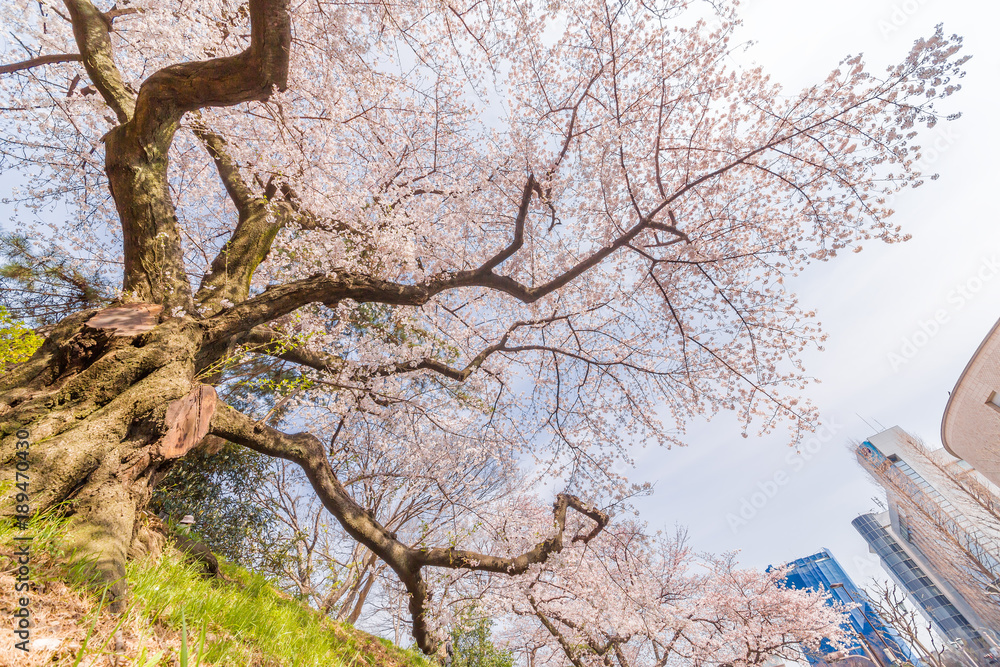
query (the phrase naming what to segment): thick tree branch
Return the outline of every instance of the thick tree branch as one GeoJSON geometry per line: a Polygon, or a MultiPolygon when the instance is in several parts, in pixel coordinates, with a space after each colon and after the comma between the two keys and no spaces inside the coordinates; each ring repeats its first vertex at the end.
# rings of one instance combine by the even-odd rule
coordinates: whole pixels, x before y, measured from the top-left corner
{"type": "Polygon", "coordinates": [[[119,123],[126,123],[132,119],[135,107],[135,96],[126,86],[114,60],[113,50],[110,37],[111,23],[93,4],[90,0],[64,0],[71,19],[74,35],[86,70],[92,82],[105,101],[117,116],[119,123]]]}
{"type": "Polygon", "coordinates": [[[537,544],[530,550],[514,558],[493,556],[454,548],[426,548],[420,550],[420,561],[425,565],[458,569],[466,569],[514,575],[526,572],[531,565],[545,562],[552,553],[558,553],[563,549],[567,510],[572,508],[591,519],[596,526],[588,533],[580,533],[574,536],[571,541],[587,543],[599,534],[607,525],[609,518],[607,514],[585,503],[575,496],[559,493],[553,507],[554,525],[555,529],[551,537],[537,544]]]}
{"type": "Polygon", "coordinates": [[[125,16],[139,13],[143,10],[136,8],[125,7],[123,8],[119,8],[116,3],[111,9],[103,13],[103,15],[109,25],[109,29],[113,30],[113,24],[114,20],[122,16],[125,16]]]}
{"type": "Polygon", "coordinates": [[[210,428],[211,433],[266,455],[292,461],[301,467],[326,508],[335,516],[349,534],[392,565],[412,571],[417,565],[414,557],[415,551],[399,542],[395,536],[383,527],[364,509],[354,501],[336,477],[326,456],[325,449],[319,439],[309,433],[287,434],[257,422],[219,401],[210,428]]]}
{"type": "MultiPolygon", "coordinates": [[[[522,351],[528,349],[551,349],[538,346],[507,347],[511,334],[519,328],[550,324],[556,321],[570,319],[565,314],[540,319],[516,322],[507,329],[497,342],[484,348],[463,367],[455,367],[434,358],[426,358],[366,368],[360,366],[349,376],[352,381],[363,382],[371,378],[410,373],[422,370],[429,370],[458,382],[464,382],[494,353],[506,351],[522,351]]],[[[266,326],[258,326],[238,339],[240,344],[253,346],[250,351],[263,354],[332,374],[344,369],[345,363],[344,359],[293,343],[276,331],[266,326]]]]}
{"type": "Polygon", "coordinates": [[[203,278],[194,301],[202,308],[214,312],[245,300],[250,291],[251,280],[258,266],[266,259],[275,238],[282,227],[294,217],[294,212],[285,202],[254,199],[242,206],[239,212],[239,221],[229,240],[212,262],[210,270],[203,278]]]}
{"type": "Polygon", "coordinates": [[[200,140],[213,160],[220,178],[230,198],[239,212],[243,214],[244,210],[257,200],[241,175],[238,166],[229,155],[224,138],[206,127],[202,122],[198,121],[193,124],[191,128],[196,137],[200,140]]]}
{"type": "Polygon", "coordinates": [[[505,334],[499,342],[484,349],[463,368],[455,368],[436,359],[427,358],[419,360],[398,363],[390,366],[380,367],[370,374],[374,377],[413,372],[419,370],[430,370],[450,379],[463,383],[473,373],[480,368],[487,358],[496,352],[504,350],[508,339],[508,334],[505,334]]]}
{"type": "Polygon", "coordinates": [[[250,352],[265,354],[297,364],[309,367],[322,372],[335,373],[343,367],[344,361],[338,357],[309,349],[304,346],[291,343],[288,339],[272,329],[262,326],[258,326],[239,339],[240,344],[251,346],[250,352]]]}
{"type": "MultiPolygon", "coordinates": [[[[346,365],[343,359],[298,345],[291,344],[278,333],[266,327],[257,327],[240,339],[241,343],[253,346],[251,351],[265,354],[324,372],[336,373],[346,365]]],[[[420,370],[430,370],[450,379],[463,383],[493,353],[503,350],[509,337],[509,333],[503,336],[499,342],[484,349],[478,354],[463,368],[456,368],[438,360],[430,358],[415,360],[370,368],[359,367],[351,375],[351,381],[362,382],[370,378],[410,373],[420,370]]]]}
{"type": "Polygon", "coordinates": [[[441,274],[412,285],[397,283],[361,275],[341,274],[334,276],[320,274],[273,288],[215,317],[207,324],[211,340],[225,339],[270,321],[310,303],[322,303],[330,307],[345,299],[384,304],[418,306],[425,304],[435,295],[449,290],[470,287],[481,287],[505,293],[525,303],[532,303],[570,283],[618,250],[626,246],[642,232],[650,229],[667,231],[680,237],[687,238],[676,226],[643,219],[606,246],[596,251],[560,275],[538,286],[527,286],[509,277],[494,273],[491,267],[506,259],[513,243],[477,269],[441,274]]]}
{"type": "Polygon", "coordinates": [[[417,551],[401,543],[366,510],[360,507],[346,491],[333,472],[320,440],[307,433],[289,435],[255,422],[248,417],[220,402],[213,417],[211,428],[212,433],[266,455],[282,458],[298,464],[303,470],[324,505],[349,534],[387,563],[398,575],[410,594],[410,609],[413,620],[413,635],[421,649],[432,654],[438,644],[427,626],[426,613],[427,588],[421,574],[417,551]]]}
{"type": "Polygon", "coordinates": [[[39,56],[23,61],[6,65],[0,65],[0,75],[13,73],[19,71],[24,70],[43,65],[68,62],[78,62],[84,60],[80,54],[51,54],[49,55],[39,56]]]}
{"type": "Polygon", "coordinates": [[[587,534],[577,534],[571,540],[586,542],[592,539],[607,525],[608,515],[573,496],[559,493],[554,506],[554,534],[525,553],[513,558],[497,557],[451,548],[427,548],[415,549],[402,543],[349,495],[334,473],[320,440],[309,433],[286,434],[257,422],[219,401],[209,429],[211,433],[266,455],[292,461],[301,467],[324,505],[349,534],[387,563],[398,575],[410,594],[410,610],[413,621],[413,636],[423,651],[430,654],[436,650],[437,640],[429,630],[426,615],[427,589],[420,571],[425,566],[479,570],[510,574],[525,572],[530,565],[544,562],[551,554],[560,552],[564,545],[567,510],[571,507],[594,521],[595,527],[587,534]]]}
{"type": "Polygon", "coordinates": [[[579,657],[575,648],[563,635],[540,609],[534,597],[529,594],[528,599],[529,603],[533,610],[535,615],[550,634],[550,635],[556,639],[566,656],[575,667],[586,667],[579,657]]]}
{"type": "Polygon", "coordinates": [[[481,271],[490,271],[508,259],[523,246],[525,224],[533,192],[538,188],[534,176],[530,174],[523,189],[521,201],[515,221],[515,230],[514,237],[509,245],[481,266],[481,271]]]}
{"type": "Polygon", "coordinates": [[[229,240],[212,262],[209,273],[205,275],[195,296],[195,301],[201,309],[216,312],[226,306],[243,301],[248,294],[254,271],[267,256],[278,231],[296,216],[296,210],[290,202],[289,195],[282,191],[283,197],[276,197],[280,189],[270,181],[262,196],[255,195],[247,184],[229,153],[224,138],[210,130],[199,121],[193,125],[193,132],[201,141],[212,158],[220,178],[239,215],[239,221],[229,240]]]}
{"type": "MultiPolygon", "coordinates": [[[[250,0],[248,5],[251,23],[251,45],[239,55],[168,66],[154,73],[142,83],[132,111],[116,87],[121,79],[113,67],[107,21],[88,0],[66,0],[73,17],[74,28],[86,63],[97,58],[101,61],[92,67],[101,78],[102,93],[116,111],[122,124],[106,135],[106,166],[110,187],[122,222],[124,242],[124,291],[143,301],[163,304],[169,312],[179,308],[189,311],[195,308],[184,264],[177,218],[167,183],[168,151],[183,114],[209,106],[225,106],[268,98],[274,88],[283,89],[287,81],[291,26],[287,0],[250,0]]],[[[263,207],[259,214],[241,216],[242,234],[213,265],[213,274],[225,276],[224,289],[216,289],[211,298],[239,300],[249,289],[249,277],[257,264],[242,259],[259,257],[270,246],[269,231],[258,224],[267,216],[263,207]],[[232,253],[242,261],[233,262],[235,275],[227,271],[232,253]]]]}
{"type": "Polygon", "coordinates": [[[532,193],[537,191],[538,185],[531,176],[524,187],[515,226],[515,236],[511,243],[476,269],[438,274],[425,281],[411,285],[398,284],[362,276],[317,276],[288,284],[247,302],[212,324],[212,335],[215,339],[228,337],[314,302],[332,305],[345,298],[389,304],[420,306],[440,292],[466,287],[481,287],[505,293],[525,303],[532,303],[562,288],[599,264],[621,248],[630,247],[633,240],[646,230],[669,232],[676,238],[668,242],[657,241],[656,246],[666,246],[681,241],[690,242],[688,235],[680,229],[673,213],[669,206],[683,195],[707,180],[717,177],[747,162],[752,157],[800,135],[807,130],[797,130],[790,135],[780,137],[686,184],[647,213],[610,243],[595,251],[561,274],[540,285],[525,285],[510,277],[496,274],[493,269],[514,254],[522,246],[524,224],[532,193]],[[660,222],[654,218],[665,209],[671,224],[660,222]],[[359,299],[356,294],[365,295],[359,299]]]}
{"type": "Polygon", "coordinates": [[[212,341],[226,340],[280,317],[310,303],[321,303],[332,307],[342,300],[351,299],[361,302],[381,303],[393,305],[422,305],[430,299],[433,293],[423,285],[406,285],[364,276],[316,274],[310,277],[267,289],[262,293],[208,319],[205,323],[208,339],[212,341]]]}
{"type": "Polygon", "coordinates": [[[132,132],[139,142],[153,143],[171,136],[184,113],[211,106],[229,106],[246,102],[267,100],[274,88],[283,90],[287,81],[291,36],[291,21],[287,0],[251,0],[248,4],[251,24],[251,42],[249,48],[237,55],[168,66],[151,75],[142,85],[136,103],[136,121],[132,132]]]}
{"type": "MultiPolygon", "coordinates": [[[[602,633],[606,639],[604,644],[599,643],[596,639],[588,635],[586,627],[581,623],[577,622],[570,618],[566,618],[555,612],[549,612],[548,616],[569,628],[578,632],[585,637],[587,646],[598,656],[604,656],[610,651],[629,641],[632,635],[623,636],[616,633],[609,635],[605,629],[602,633]]],[[[540,606],[531,594],[527,594],[529,602],[537,615],[542,618],[540,606]]],[[[546,627],[552,631],[547,623],[546,627]]]]}

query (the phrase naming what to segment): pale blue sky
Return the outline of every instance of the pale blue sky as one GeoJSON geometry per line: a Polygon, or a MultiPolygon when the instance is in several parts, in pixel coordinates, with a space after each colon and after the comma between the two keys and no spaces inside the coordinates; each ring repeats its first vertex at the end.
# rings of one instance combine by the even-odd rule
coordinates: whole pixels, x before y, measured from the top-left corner
{"type": "Polygon", "coordinates": [[[936,24],[965,37],[965,52],[972,55],[961,89],[944,109],[963,111],[963,118],[925,133],[925,145],[938,144],[929,168],[941,177],[897,198],[895,219],[914,239],[898,245],[868,244],[860,254],[844,254],[825,264],[813,265],[794,285],[805,307],[816,309],[829,337],[825,351],[806,354],[807,371],[823,381],[808,391],[833,433],[809,460],[794,456],[783,433],[767,439],[742,439],[736,426],[723,420],[691,426],[686,449],[644,451],[638,467],[644,481],[657,481],[656,495],[639,503],[643,518],[656,525],[688,524],[695,547],[718,552],[741,548],[743,563],[757,567],[798,558],[828,546],[859,584],[881,571],[849,522],[860,513],[876,508],[871,496],[881,495],[855,462],[848,443],[895,424],[939,447],[940,422],[947,396],[972,353],[1000,315],[1000,226],[994,199],[1000,178],[997,74],[1000,70],[1000,42],[996,37],[1000,5],[939,0],[807,2],[803,0],[751,0],[744,9],[743,37],[757,43],[743,58],[760,63],[791,92],[823,78],[845,55],[863,52],[872,72],[903,59],[916,38],[931,35],[936,24]],[[745,526],[726,521],[777,472],[785,482],[745,526]],[[933,336],[922,335],[920,325],[938,314],[943,322],[933,336]],[[903,350],[906,339],[920,348],[903,350]],[[913,356],[900,365],[904,350],[913,356]]]}

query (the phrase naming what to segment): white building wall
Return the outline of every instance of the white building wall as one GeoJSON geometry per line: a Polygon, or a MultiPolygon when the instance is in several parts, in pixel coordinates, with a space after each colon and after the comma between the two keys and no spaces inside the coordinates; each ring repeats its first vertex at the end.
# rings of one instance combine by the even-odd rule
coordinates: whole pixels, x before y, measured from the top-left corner
{"type": "MultiPolygon", "coordinates": [[[[897,426],[870,437],[869,441],[887,458],[897,457],[901,463],[894,466],[898,478],[909,467],[919,478],[909,477],[938,508],[940,517],[949,518],[975,541],[969,551],[979,550],[979,561],[996,577],[1000,577],[1000,494],[990,482],[970,471],[969,465],[944,450],[930,451],[919,441],[897,426]]],[[[916,510],[912,501],[878,471],[872,471],[874,478],[886,489],[890,507],[890,531],[907,553],[917,562],[963,614],[978,628],[1000,628],[1000,599],[985,594],[984,586],[992,575],[970,568],[962,546],[946,538],[957,531],[943,532],[941,526],[916,510]],[[913,523],[914,530],[908,531],[907,523],[913,523]],[[971,570],[979,583],[969,576],[971,570]]]]}

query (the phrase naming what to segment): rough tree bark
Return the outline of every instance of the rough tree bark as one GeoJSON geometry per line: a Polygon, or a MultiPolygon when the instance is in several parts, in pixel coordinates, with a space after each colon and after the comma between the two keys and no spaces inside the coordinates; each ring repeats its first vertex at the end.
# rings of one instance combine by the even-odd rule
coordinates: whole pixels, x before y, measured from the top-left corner
{"type": "MultiPolygon", "coordinates": [[[[29,433],[34,511],[41,511],[63,502],[74,519],[70,546],[81,559],[91,560],[100,579],[109,583],[118,608],[125,596],[124,563],[136,524],[136,511],[147,502],[152,487],[172,460],[186,452],[207,427],[215,401],[214,392],[198,386],[195,377],[205,362],[205,328],[191,318],[168,317],[175,308],[193,309],[192,294],[183,264],[178,223],[167,185],[167,152],[183,114],[210,105],[228,105],[266,98],[275,87],[282,88],[287,76],[290,30],[287,2],[250,2],[253,25],[250,47],[238,56],[168,67],[149,77],[135,96],[123,83],[114,61],[110,37],[112,17],[102,13],[88,0],[66,0],[81,58],[92,82],[120,122],[106,137],[106,169],[122,225],[125,257],[124,289],[132,301],[147,304],[138,327],[115,329],[115,313],[79,312],[61,322],[34,356],[0,381],[0,453],[6,463],[14,459],[18,432],[29,433]],[[190,424],[191,402],[201,411],[190,424]]],[[[5,466],[4,477],[14,477],[13,467],[5,466]]]]}

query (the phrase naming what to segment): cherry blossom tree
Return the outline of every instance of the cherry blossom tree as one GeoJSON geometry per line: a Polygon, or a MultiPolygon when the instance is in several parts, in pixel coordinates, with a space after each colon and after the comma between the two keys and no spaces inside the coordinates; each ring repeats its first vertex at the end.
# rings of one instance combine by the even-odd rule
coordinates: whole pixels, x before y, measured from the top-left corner
{"type": "Polygon", "coordinates": [[[788,588],[783,584],[787,569],[777,567],[767,572],[739,567],[734,554],[715,556],[698,554],[688,545],[685,533],[649,535],[635,522],[620,521],[612,524],[588,544],[568,547],[522,577],[481,579],[454,588],[452,605],[460,608],[464,599],[489,608],[492,617],[507,620],[506,639],[517,653],[528,656],[527,664],[583,667],[589,665],[615,665],[619,667],[682,665],[760,665],[770,659],[801,659],[804,651],[818,651],[823,640],[829,650],[848,646],[853,640],[844,629],[845,608],[831,603],[827,595],[817,591],[788,588]]]}
{"type": "MultiPolygon", "coordinates": [[[[347,491],[383,525],[408,544],[418,547],[463,540],[476,531],[512,495],[523,491],[523,477],[515,469],[502,467],[488,449],[456,436],[437,438],[433,458],[411,453],[411,443],[427,439],[417,429],[420,423],[392,424],[380,419],[361,419],[351,426],[342,425],[329,456],[347,491]]],[[[398,625],[395,610],[407,592],[398,590],[387,577],[386,564],[363,545],[334,528],[335,519],[323,508],[298,466],[280,460],[265,483],[254,492],[254,502],[270,514],[273,535],[257,544],[259,566],[316,608],[353,625],[367,608],[366,615],[398,625]]]]}
{"type": "Polygon", "coordinates": [[[917,130],[942,118],[934,103],[958,90],[960,40],[937,31],[879,76],[852,56],[816,85],[788,94],[757,68],[733,65],[735,3],[581,1],[332,3],[325,0],[180,0],[176,1],[12,0],[0,9],[10,33],[0,71],[0,164],[24,181],[12,196],[23,233],[61,247],[83,275],[96,271],[121,287],[111,309],[66,311],[36,353],[0,378],[0,480],[24,484],[2,510],[17,515],[63,504],[74,520],[71,546],[108,583],[117,608],[128,594],[121,577],[141,507],[168,468],[210,435],[299,465],[327,512],[397,575],[407,591],[416,643],[430,653],[438,642],[428,623],[427,573],[467,570],[513,576],[596,539],[609,522],[606,509],[630,492],[620,472],[631,444],[679,442],[690,417],[735,409],[746,429],[788,424],[794,434],[812,427],[815,411],[797,396],[807,381],[798,354],[822,339],[812,315],[782,283],[808,265],[870,240],[897,242],[906,237],[890,220],[889,195],[919,184],[917,130]],[[517,540],[524,550],[482,554],[464,540],[424,545],[403,540],[345,487],[327,451],[341,424],[361,417],[420,424],[402,456],[434,460],[445,438],[459,437],[506,465],[520,461],[561,487],[544,527],[517,540]],[[293,365],[263,403],[240,372],[257,357],[293,365]]]}
{"type": "Polygon", "coordinates": [[[944,667],[948,662],[948,644],[939,642],[931,623],[921,616],[915,608],[906,604],[907,594],[892,582],[875,580],[865,591],[867,599],[881,619],[891,628],[929,664],[935,667],[944,667]]]}

